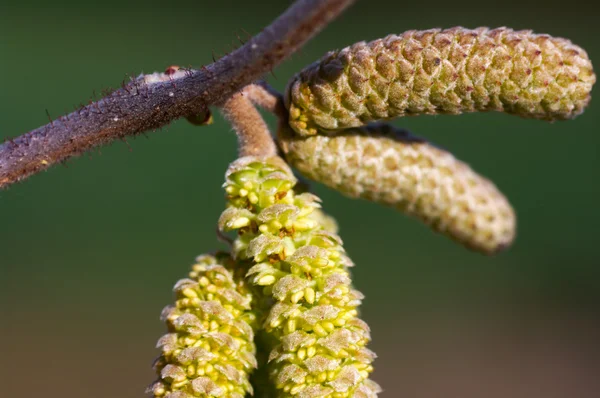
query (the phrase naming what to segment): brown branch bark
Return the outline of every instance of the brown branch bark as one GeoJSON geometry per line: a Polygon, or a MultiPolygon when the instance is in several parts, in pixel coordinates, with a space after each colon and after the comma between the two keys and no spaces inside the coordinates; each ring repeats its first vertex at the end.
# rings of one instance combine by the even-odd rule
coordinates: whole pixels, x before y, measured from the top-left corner
{"type": "Polygon", "coordinates": [[[164,126],[175,119],[203,112],[211,105],[220,105],[233,94],[271,70],[318,32],[355,0],[298,0],[270,25],[240,48],[201,70],[179,71],[171,75],[158,74],[139,77],[111,94],[74,112],[37,129],[4,143],[0,148],[0,189],[22,180],[59,162],[103,144],[164,126]]]}

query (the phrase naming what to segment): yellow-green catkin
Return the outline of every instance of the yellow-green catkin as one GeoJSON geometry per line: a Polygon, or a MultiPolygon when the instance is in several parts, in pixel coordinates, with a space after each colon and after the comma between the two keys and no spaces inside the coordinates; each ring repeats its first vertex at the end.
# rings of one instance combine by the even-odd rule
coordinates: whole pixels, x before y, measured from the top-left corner
{"type": "Polygon", "coordinates": [[[566,39],[505,28],[490,29],[485,27],[473,30],[457,27],[445,30],[410,31],[370,42],[360,42],[341,50],[327,53],[322,59],[307,67],[292,79],[287,87],[286,104],[289,110],[291,127],[300,135],[313,135],[320,131],[331,131],[360,126],[370,121],[388,119],[400,116],[424,114],[455,114],[478,111],[501,111],[525,117],[549,120],[570,119],[581,113],[589,102],[591,89],[596,80],[591,63],[586,52],[566,39]]]}
{"type": "Polygon", "coordinates": [[[435,230],[443,233],[474,250],[488,254],[494,253],[509,246],[515,237],[516,219],[514,211],[506,198],[492,182],[476,173],[466,164],[456,159],[452,154],[406,132],[383,123],[376,123],[364,127],[348,129],[338,133],[300,137],[288,129],[281,130],[279,136],[280,145],[289,163],[307,177],[324,184],[354,198],[362,198],[396,208],[423,221],[435,230]]]}
{"type": "Polygon", "coordinates": [[[238,235],[233,245],[234,254],[238,261],[249,261],[252,265],[247,276],[251,283],[262,288],[263,295],[272,301],[263,328],[274,343],[268,359],[270,379],[278,392],[277,397],[317,398],[322,397],[377,397],[379,386],[369,379],[375,354],[365,347],[370,339],[368,325],[357,317],[362,295],[352,288],[348,268],[352,263],[345,253],[340,239],[335,233],[335,224],[321,213],[315,213],[320,207],[318,198],[313,194],[295,192],[296,179],[282,159],[246,157],[233,162],[227,172],[225,187],[228,197],[228,206],[218,222],[222,231],[237,231],[238,235]]]}
{"type": "Polygon", "coordinates": [[[208,397],[241,398],[253,392],[248,377],[256,367],[254,336],[258,321],[256,313],[252,310],[253,297],[243,275],[248,270],[237,267],[228,253],[218,253],[214,255],[203,255],[198,257],[188,278],[178,281],[174,288],[176,299],[175,305],[166,307],[161,317],[167,324],[169,333],[161,337],[157,345],[162,351],[154,366],[159,377],[157,381],[149,387],[149,393],[155,397],[174,398],[208,397]]]}

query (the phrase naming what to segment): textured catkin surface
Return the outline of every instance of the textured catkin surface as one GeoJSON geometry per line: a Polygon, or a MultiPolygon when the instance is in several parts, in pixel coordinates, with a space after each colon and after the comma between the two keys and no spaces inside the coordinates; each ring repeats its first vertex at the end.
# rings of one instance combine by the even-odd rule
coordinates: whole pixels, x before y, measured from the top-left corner
{"type": "Polygon", "coordinates": [[[549,120],[570,119],[581,113],[590,100],[590,93],[596,78],[586,51],[567,40],[525,31],[516,31],[506,28],[480,28],[473,30],[457,27],[445,30],[410,31],[370,42],[360,42],[339,51],[329,52],[319,61],[307,67],[291,80],[287,88],[286,102],[290,115],[290,125],[300,135],[315,135],[318,130],[331,131],[360,126],[370,121],[388,119],[400,116],[424,114],[455,114],[478,111],[501,111],[525,117],[549,120]]]}
{"type": "Polygon", "coordinates": [[[190,278],[180,280],[174,287],[176,298],[175,305],[166,307],[161,317],[167,324],[169,332],[159,340],[158,345],[162,352],[154,366],[160,378],[148,389],[154,397],[175,398],[208,397],[221,397],[242,398],[253,391],[248,378],[257,365],[255,356],[254,333],[258,326],[258,318],[252,307],[252,295],[243,277],[246,270],[236,266],[230,255],[225,253],[199,256],[190,274],[190,278]]]}
{"type": "Polygon", "coordinates": [[[423,221],[439,231],[475,250],[490,254],[509,246],[514,239],[516,224],[514,211],[505,197],[492,182],[474,172],[468,165],[458,160],[451,154],[390,125],[379,123],[359,128],[349,129],[335,134],[300,137],[288,128],[279,132],[279,141],[288,161],[304,175],[339,191],[351,197],[362,198],[394,207],[423,221]]]}
{"type": "Polygon", "coordinates": [[[362,295],[352,288],[348,267],[353,264],[345,253],[340,238],[335,234],[336,224],[319,210],[319,198],[309,193],[295,192],[296,179],[281,158],[266,159],[246,157],[233,162],[227,173],[225,187],[228,197],[228,207],[220,217],[219,226],[222,231],[236,231],[238,235],[233,245],[236,261],[251,263],[247,277],[251,284],[262,289],[263,302],[269,302],[268,313],[262,327],[268,338],[269,357],[268,376],[275,388],[277,397],[313,398],[317,397],[358,398],[374,398],[380,390],[378,385],[369,379],[375,354],[365,347],[370,339],[369,328],[357,315],[362,295]]]}

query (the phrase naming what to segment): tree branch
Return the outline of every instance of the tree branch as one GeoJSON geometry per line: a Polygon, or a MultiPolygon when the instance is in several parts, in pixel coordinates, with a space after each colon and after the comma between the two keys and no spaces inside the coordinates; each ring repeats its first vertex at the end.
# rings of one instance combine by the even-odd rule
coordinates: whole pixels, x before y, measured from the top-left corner
{"type": "Polygon", "coordinates": [[[0,189],[78,154],[112,141],[161,127],[178,118],[205,112],[209,106],[221,104],[233,94],[271,70],[318,32],[355,0],[298,0],[270,25],[240,48],[200,70],[181,70],[171,73],[141,76],[111,94],[76,111],[39,128],[7,142],[0,146],[0,189]]]}

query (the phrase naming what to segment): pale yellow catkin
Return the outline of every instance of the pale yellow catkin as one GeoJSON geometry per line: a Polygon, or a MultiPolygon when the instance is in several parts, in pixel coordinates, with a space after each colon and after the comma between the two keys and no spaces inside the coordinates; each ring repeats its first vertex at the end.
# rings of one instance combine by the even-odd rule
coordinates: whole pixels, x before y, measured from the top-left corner
{"type": "Polygon", "coordinates": [[[492,182],[474,172],[468,165],[458,160],[448,152],[387,124],[379,123],[334,134],[299,137],[288,128],[281,131],[279,135],[280,145],[289,163],[307,177],[333,188],[351,197],[362,198],[394,207],[423,221],[434,229],[445,234],[474,250],[489,254],[497,252],[509,246],[515,237],[516,224],[514,211],[505,197],[492,182]]]}
{"type": "Polygon", "coordinates": [[[297,180],[282,158],[244,157],[232,163],[227,171],[225,187],[228,199],[228,206],[219,219],[219,229],[224,232],[236,231],[237,235],[232,247],[236,261],[251,264],[246,277],[250,284],[262,291],[254,297],[268,304],[268,314],[261,327],[271,341],[266,344],[270,350],[267,373],[259,376],[269,379],[278,398],[376,398],[381,388],[369,378],[373,369],[374,353],[366,347],[370,340],[369,326],[359,317],[358,309],[364,296],[353,288],[349,269],[353,264],[345,252],[342,241],[335,232],[337,228],[333,220],[319,210],[321,201],[314,194],[296,192],[297,180]]]}
{"type": "Polygon", "coordinates": [[[581,113],[589,102],[592,87],[596,80],[591,63],[585,50],[566,39],[505,28],[490,29],[485,27],[472,30],[459,27],[443,30],[409,31],[399,35],[392,35],[370,42],[360,42],[338,51],[332,51],[296,75],[288,84],[286,100],[291,126],[298,134],[303,136],[361,126],[371,121],[389,119],[400,116],[427,114],[455,114],[478,111],[500,111],[525,117],[549,120],[571,119],[581,113]]]}
{"type": "Polygon", "coordinates": [[[228,253],[219,252],[212,255],[202,255],[197,258],[188,278],[180,280],[174,287],[176,297],[175,304],[166,307],[161,316],[168,326],[169,333],[159,339],[158,346],[162,351],[154,366],[159,378],[149,387],[147,392],[156,398],[186,398],[201,397],[243,398],[254,391],[249,381],[249,376],[257,366],[255,355],[254,333],[258,327],[258,317],[253,305],[253,295],[243,277],[246,271],[235,262],[228,253]]]}

